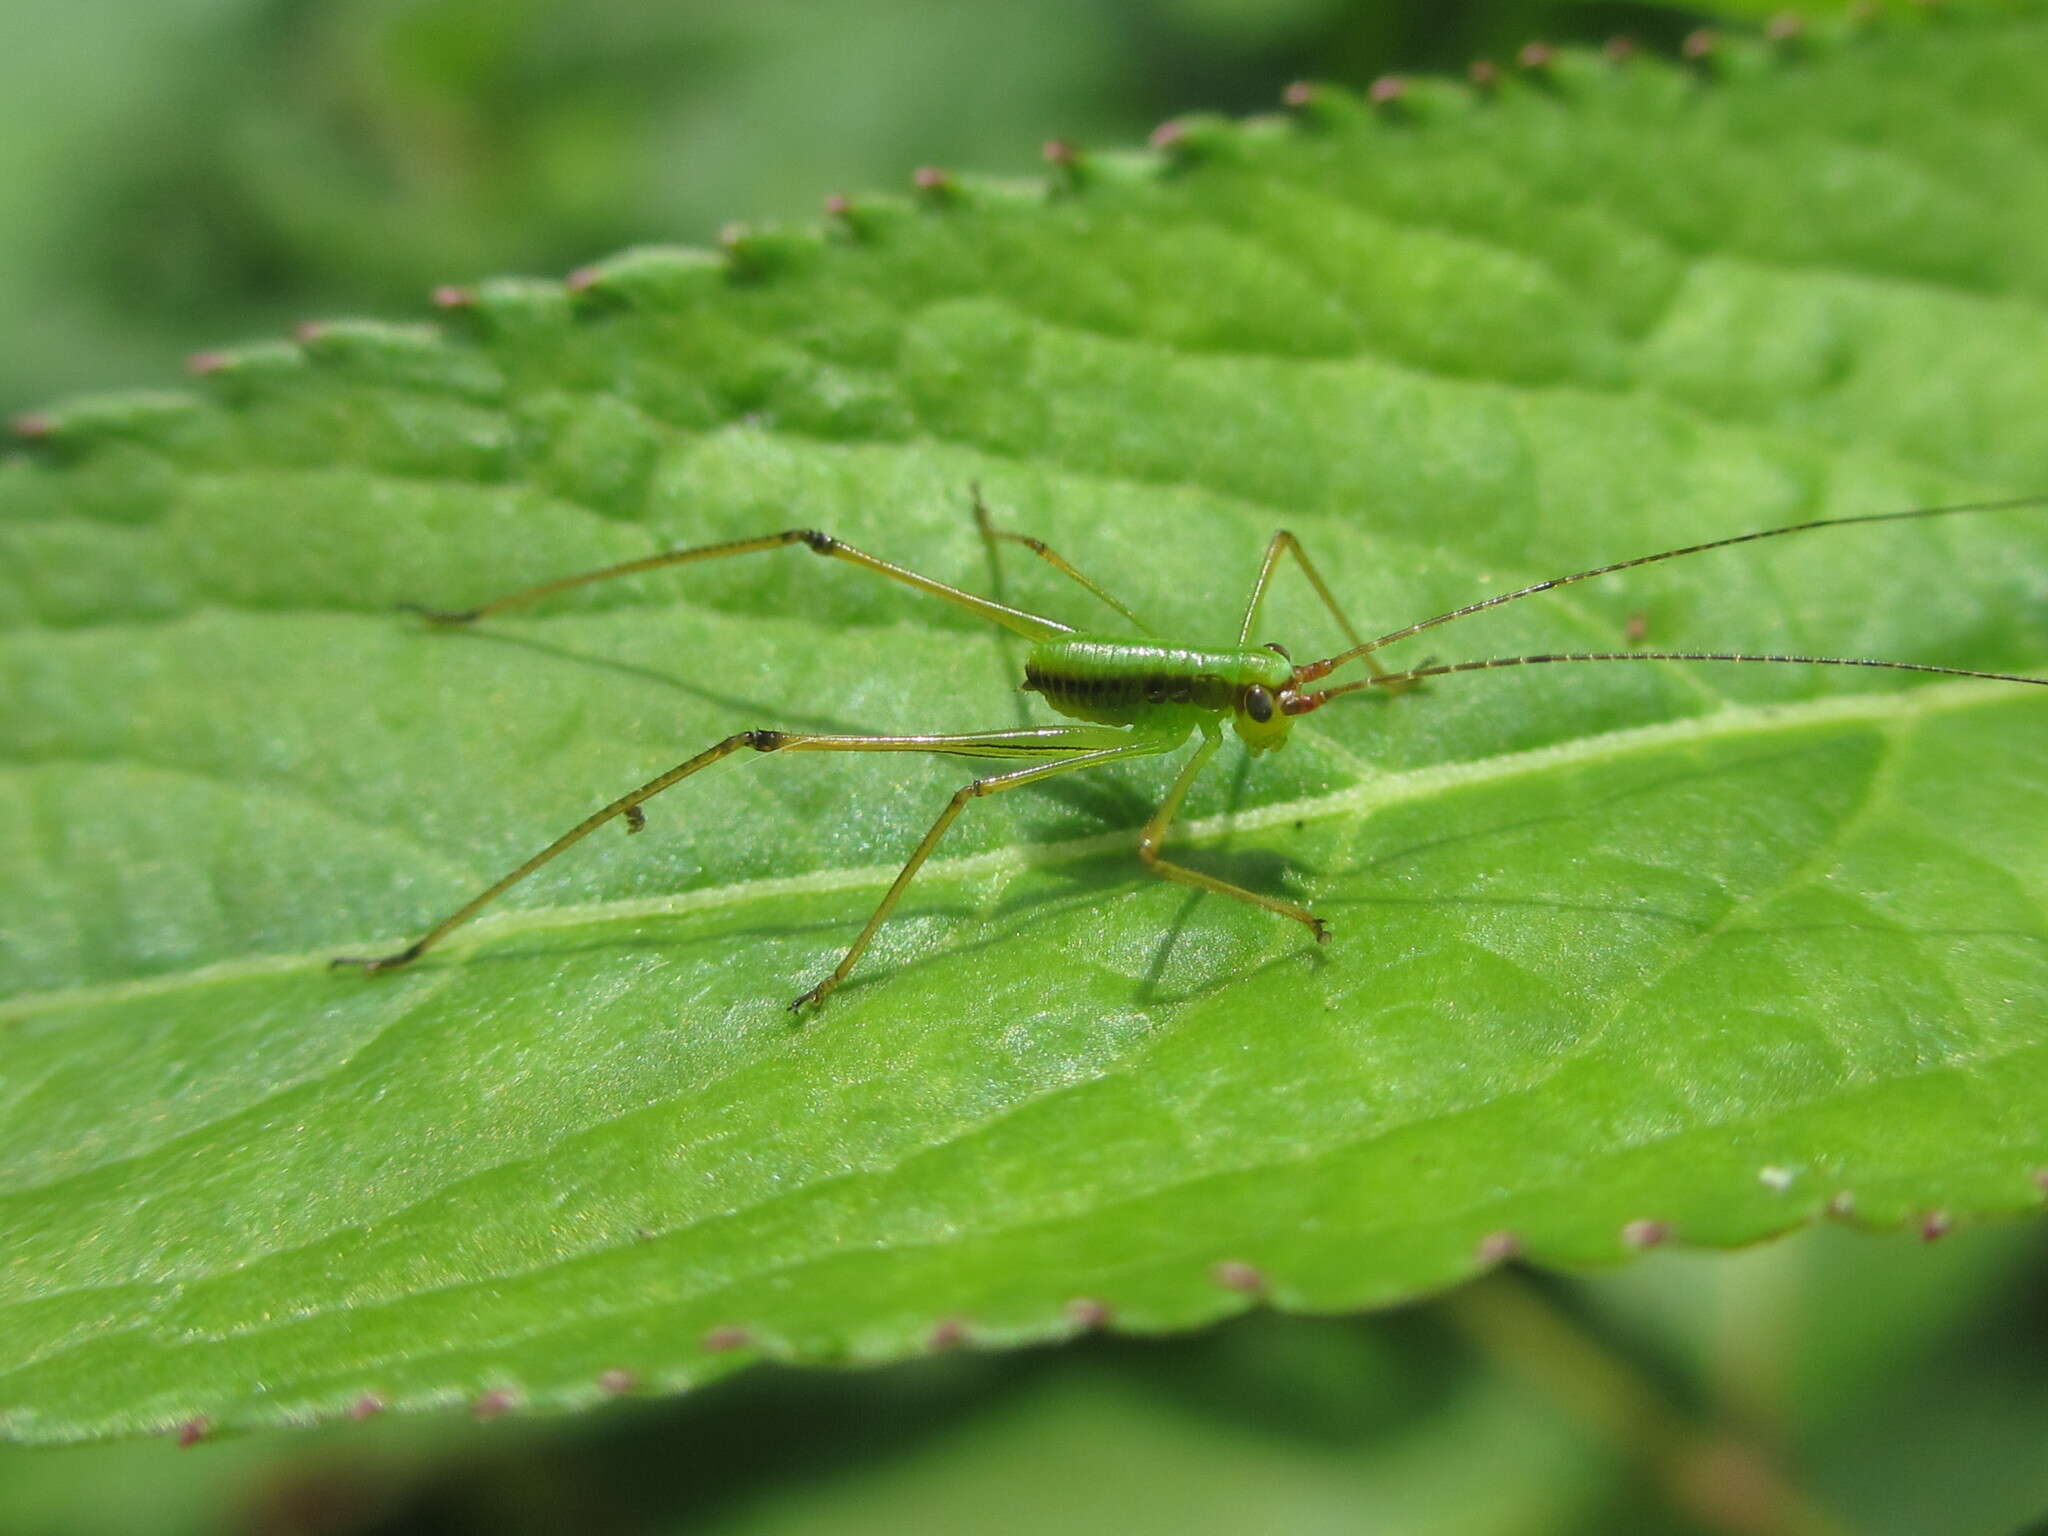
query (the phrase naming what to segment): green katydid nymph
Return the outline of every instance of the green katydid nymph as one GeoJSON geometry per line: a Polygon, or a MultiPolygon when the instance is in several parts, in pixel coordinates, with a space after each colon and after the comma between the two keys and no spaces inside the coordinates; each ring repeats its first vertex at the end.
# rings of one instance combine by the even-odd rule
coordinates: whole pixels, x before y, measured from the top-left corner
{"type": "Polygon", "coordinates": [[[416,609],[436,625],[467,625],[574,587],[680,565],[796,546],[917,590],[1022,635],[1030,643],[1022,686],[1072,722],[949,734],[837,734],[758,729],[733,734],[599,808],[395,954],[334,960],[375,974],[407,965],[520,881],[610,821],[623,818],[630,832],[644,824],[643,803],[724,758],[740,752],[915,752],[1030,763],[971,781],[950,798],[831,973],[789,1005],[793,1012],[820,1002],[845,979],[922,865],[969,801],[1061,775],[1175,751],[1199,734],[1199,742],[1138,837],[1137,854],[1147,868],[1165,879],[1252,904],[1303,924],[1320,943],[1330,937],[1326,924],[1303,905],[1181,866],[1161,856],[1169,830],[1188,789],[1222,744],[1226,723],[1255,756],[1283,747],[1294,722],[1347,694],[1402,688],[1452,674],[1549,664],[1674,662],[1883,668],[2048,687],[2046,678],[1882,659],[1699,651],[1564,652],[1492,657],[1387,670],[1373,654],[1389,644],[1509,602],[1603,575],[1744,543],[1826,529],[2048,505],[2042,496],[1806,521],[1662,551],[1560,576],[1482,599],[1370,638],[1361,638],[1297,538],[1285,531],[1272,535],[1255,576],[1234,646],[1185,644],[1152,635],[1126,606],[1039,540],[993,528],[977,491],[974,511],[987,540],[1020,543],[1128,620],[1137,634],[1092,633],[935,580],[805,527],[668,552],[548,581],[463,610],[416,609]],[[1351,644],[1328,657],[1296,663],[1284,646],[1253,641],[1270,582],[1280,561],[1291,554],[1351,644]],[[1318,684],[1356,662],[1365,674],[1330,687],[1318,684]]]}

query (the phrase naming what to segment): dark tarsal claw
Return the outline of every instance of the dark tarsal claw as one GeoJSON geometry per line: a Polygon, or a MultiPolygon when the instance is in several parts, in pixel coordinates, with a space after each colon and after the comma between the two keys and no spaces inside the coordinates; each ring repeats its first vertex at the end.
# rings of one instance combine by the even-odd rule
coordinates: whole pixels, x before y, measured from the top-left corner
{"type": "Polygon", "coordinates": [[[646,824],[646,816],[644,811],[638,804],[626,808],[623,814],[628,835],[634,834],[643,830],[646,824]]]}
{"type": "Polygon", "coordinates": [[[436,625],[460,625],[475,621],[481,614],[481,609],[459,610],[438,609],[411,602],[402,602],[395,605],[399,611],[414,614],[436,625]]]}
{"type": "Polygon", "coordinates": [[[405,965],[415,959],[421,951],[417,945],[403,951],[388,955],[375,957],[342,956],[333,958],[329,963],[329,969],[353,967],[361,969],[365,975],[373,975],[405,965]]]}

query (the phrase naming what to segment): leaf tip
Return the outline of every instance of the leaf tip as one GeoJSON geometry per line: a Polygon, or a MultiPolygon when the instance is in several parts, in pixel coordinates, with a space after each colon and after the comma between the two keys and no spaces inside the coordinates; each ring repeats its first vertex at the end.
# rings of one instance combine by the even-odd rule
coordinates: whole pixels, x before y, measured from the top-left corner
{"type": "Polygon", "coordinates": [[[617,309],[664,311],[695,300],[709,284],[725,281],[733,263],[729,251],[661,245],[636,246],[571,271],[561,285],[575,303],[577,312],[586,316],[617,309]]]}
{"type": "Polygon", "coordinates": [[[749,1330],[735,1325],[721,1325],[704,1332],[700,1340],[700,1350],[709,1353],[726,1353],[751,1346],[755,1340],[749,1330]]]}
{"type": "Polygon", "coordinates": [[[753,227],[743,222],[733,221],[722,225],[717,236],[717,243],[725,258],[728,268],[736,277],[761,276],[767,267],[765,242],[753,227]]]}
{"type": "MultiPolygon", "coordinates": [[[[1307,79],[1299,79],[1287,85],[1281,93],[1281,103],[1295,122],[1309,128],[1356,127],[1361,115],[1358,99],[1343,88],[1307,79]]],[[[1406,83],[1403,78],[1389,75],[1375,81],[1370,89],[1377,92],[1392,89],[1386,82],[1401,82],[1395,96],[1405,94],[1406,83]]],[[[1392,107],[1392,99],[1369,94],[1369,106],[1376,111],[1385,112],[1392,107]]]]}
{"type": "Polygon", "coordinates": [[[1082,189],[1088,180],[1089,164],[1086,156],[1074,141],[1064,138],[1055,138],[1045,142],[1041,149],[1042,158],[1052,170],[1051,187],[1057,193],[1070,193],[1082,189]]]}
{"type": "Polygon", "coordinates": [[[1668,1223],[1660,1220],[1645,1218],[1631,1221],[1623,1226],[1620,1234],[1622,1242],[1631,1249],[1643,1251],[1659,1246],[1671,1237],[1671,1229],[1668,1223]]]}
{"type": "Polygon", "coordinates": [[[1237,1260],[1226,1260],[1213,1265],[1210,1274],[1213,1282],[1224,1289],[1244,1294],[1258,1294],[1265,1290],[1267,1282],[1264,1273],[1252,1264],[1237,1260]]]}
{"type": "Polygon", "coordinates": [[[1107,1302],[1096,1298],[1078,1297],[1067,1302],[1064,1311],[1067,1318],[1082,1330],[1099,1330],[1109,1325],[1114,1319],[1114,1308],[1107,1302]]]}
{"type": "Polygon", "coordinates": [[[912,174],[912,186],[920,201],[932,208],[949,208],[959,200],[959,187],[951,173],[940,167],[927,165],[916,168],[912,174]]]}
{"type": "Polygon", "coordinates": [[[1173,150],[1185,140],[1188,128],[1182,119],[1168,119],[1155,127],[1148,136],[1148,144],[1155,150],[1164,152],[1173,150]]]}
{"type": "Polygon", "coordinates": [[[1181,115],[1162,122],[1148,136],[1148,146],[1162,158],[1163,168],[1170,171],[1184,170],[1227,152],[1235,126],[1218,118],[1206,115],[1181,115]]]}
{"type": "Polygon", "coordinates": [[[845,241],[857,241],[872,238],[879,228],[880,218],[876,208],[843,192],[834,192],[823,199],[822,207],[827,223],[827,236],[845,241]]]}
{"type": "Polygon", "coordinates": [[[1475,1255],[1481,1264],[1492,1267],[1519,1257],[1524,1249],[1518,1234],[1505,1230],[1500,1230],[1483,1235],[1475,1245],[1475,1255]]]}
{"type": "Polygon", "coordinates": [[[816,230],[755,225],[743,222],[734,222],[723,225],[718,236],[718,245],[728,275],[739,282],[758,281],[789,273],[819,246],[821,235],[816,230]]]}

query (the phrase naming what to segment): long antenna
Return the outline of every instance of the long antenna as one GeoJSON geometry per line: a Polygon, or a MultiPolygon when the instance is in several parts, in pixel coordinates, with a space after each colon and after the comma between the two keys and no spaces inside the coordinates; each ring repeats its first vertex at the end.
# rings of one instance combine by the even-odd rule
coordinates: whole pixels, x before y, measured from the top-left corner
{"type": "Polygon", "coordinates": [[[1629,651],[1536,654],[1421,666],[1410,670],[1366,677],[1333,688],[1294,696],[1282,706],[1289,715],[1307,714],[1338,696],[1368,688],[1394,686],[1451,674],[1513,667],[1569,662],[1642,662],[1657,661],[1786,664],[1882,668],[2048,687],[2048,678],[1886,660],[1769,654],[1629,651]]]}
{"type": "MultiPolygon", "coordinates": [[[[1306,664],[1297,671],[1296,682],[1313,682],[1347,663],[1401,639],[1502,604],[1603,575],[1735,545],[1816,530],[1969,513],[1991,512],[2048,505],[2048,494],[2038,493],[2014,498],[1807,521],[1671,549],[1554,578],[1478,601],[1378,636],[1328,658],[1306,664]]],[[[1816,664],[1885,665],[1866,661],[1839,662],[1835,659],[1756,657],[1760,660],[1804,660],[1816,664]]],[[[1440,673],[1426,671],[1392,674],[1408,679],[1440,673]]],[[[1678,659],[1738,659],[1730,657],[1674,657],[1678,659]]],[[[1374,678],[1374,684],[1384,686],[1386,678],[1374,678]]]]}

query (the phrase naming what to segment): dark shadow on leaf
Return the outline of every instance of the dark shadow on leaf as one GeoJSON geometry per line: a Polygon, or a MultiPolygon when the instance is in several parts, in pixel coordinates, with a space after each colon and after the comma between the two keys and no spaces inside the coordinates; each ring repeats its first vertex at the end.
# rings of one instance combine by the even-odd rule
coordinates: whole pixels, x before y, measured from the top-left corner
{"type": "Polygon", "coordinates": [[[484,642],[526,650],[554,661],[656,684],[732,714],[757,716],[756,724],[762,728],[790,728],[842,734],[876,730],[874,726],[773,704],[765,705],[757,699],[725,694],[685,678],[637,663],[581,652],[531,637],[488,630],[462,630],[453,633],[464,643],[484,642]]]}
{"type": "Polygon", "coordinates": [[[1148,1006],[1181,1007],[1218,997],[1228,990],[1249,985],[1270,974],[1301,970],[1318,971],[1333,962],[1326,946],[1317,944],[1300,926],[1289,924],[1293,932],[1300,935],[1297,948],[1276,953],[1250,966],[1217,967],[1212,974],[1178,992],[1154,989],[1144,997],[1148,1006]]]}
{"type": "Polygon", "coordinates": [[[1136,989],[1134,1000],[1143,1006],[1151,1006],[1162,1000],[1161,986],[1167,966],[1178,943],[1204,892],[1187,890],[1174,915],[1161,934],[1150,962],[1136,989]]]}

